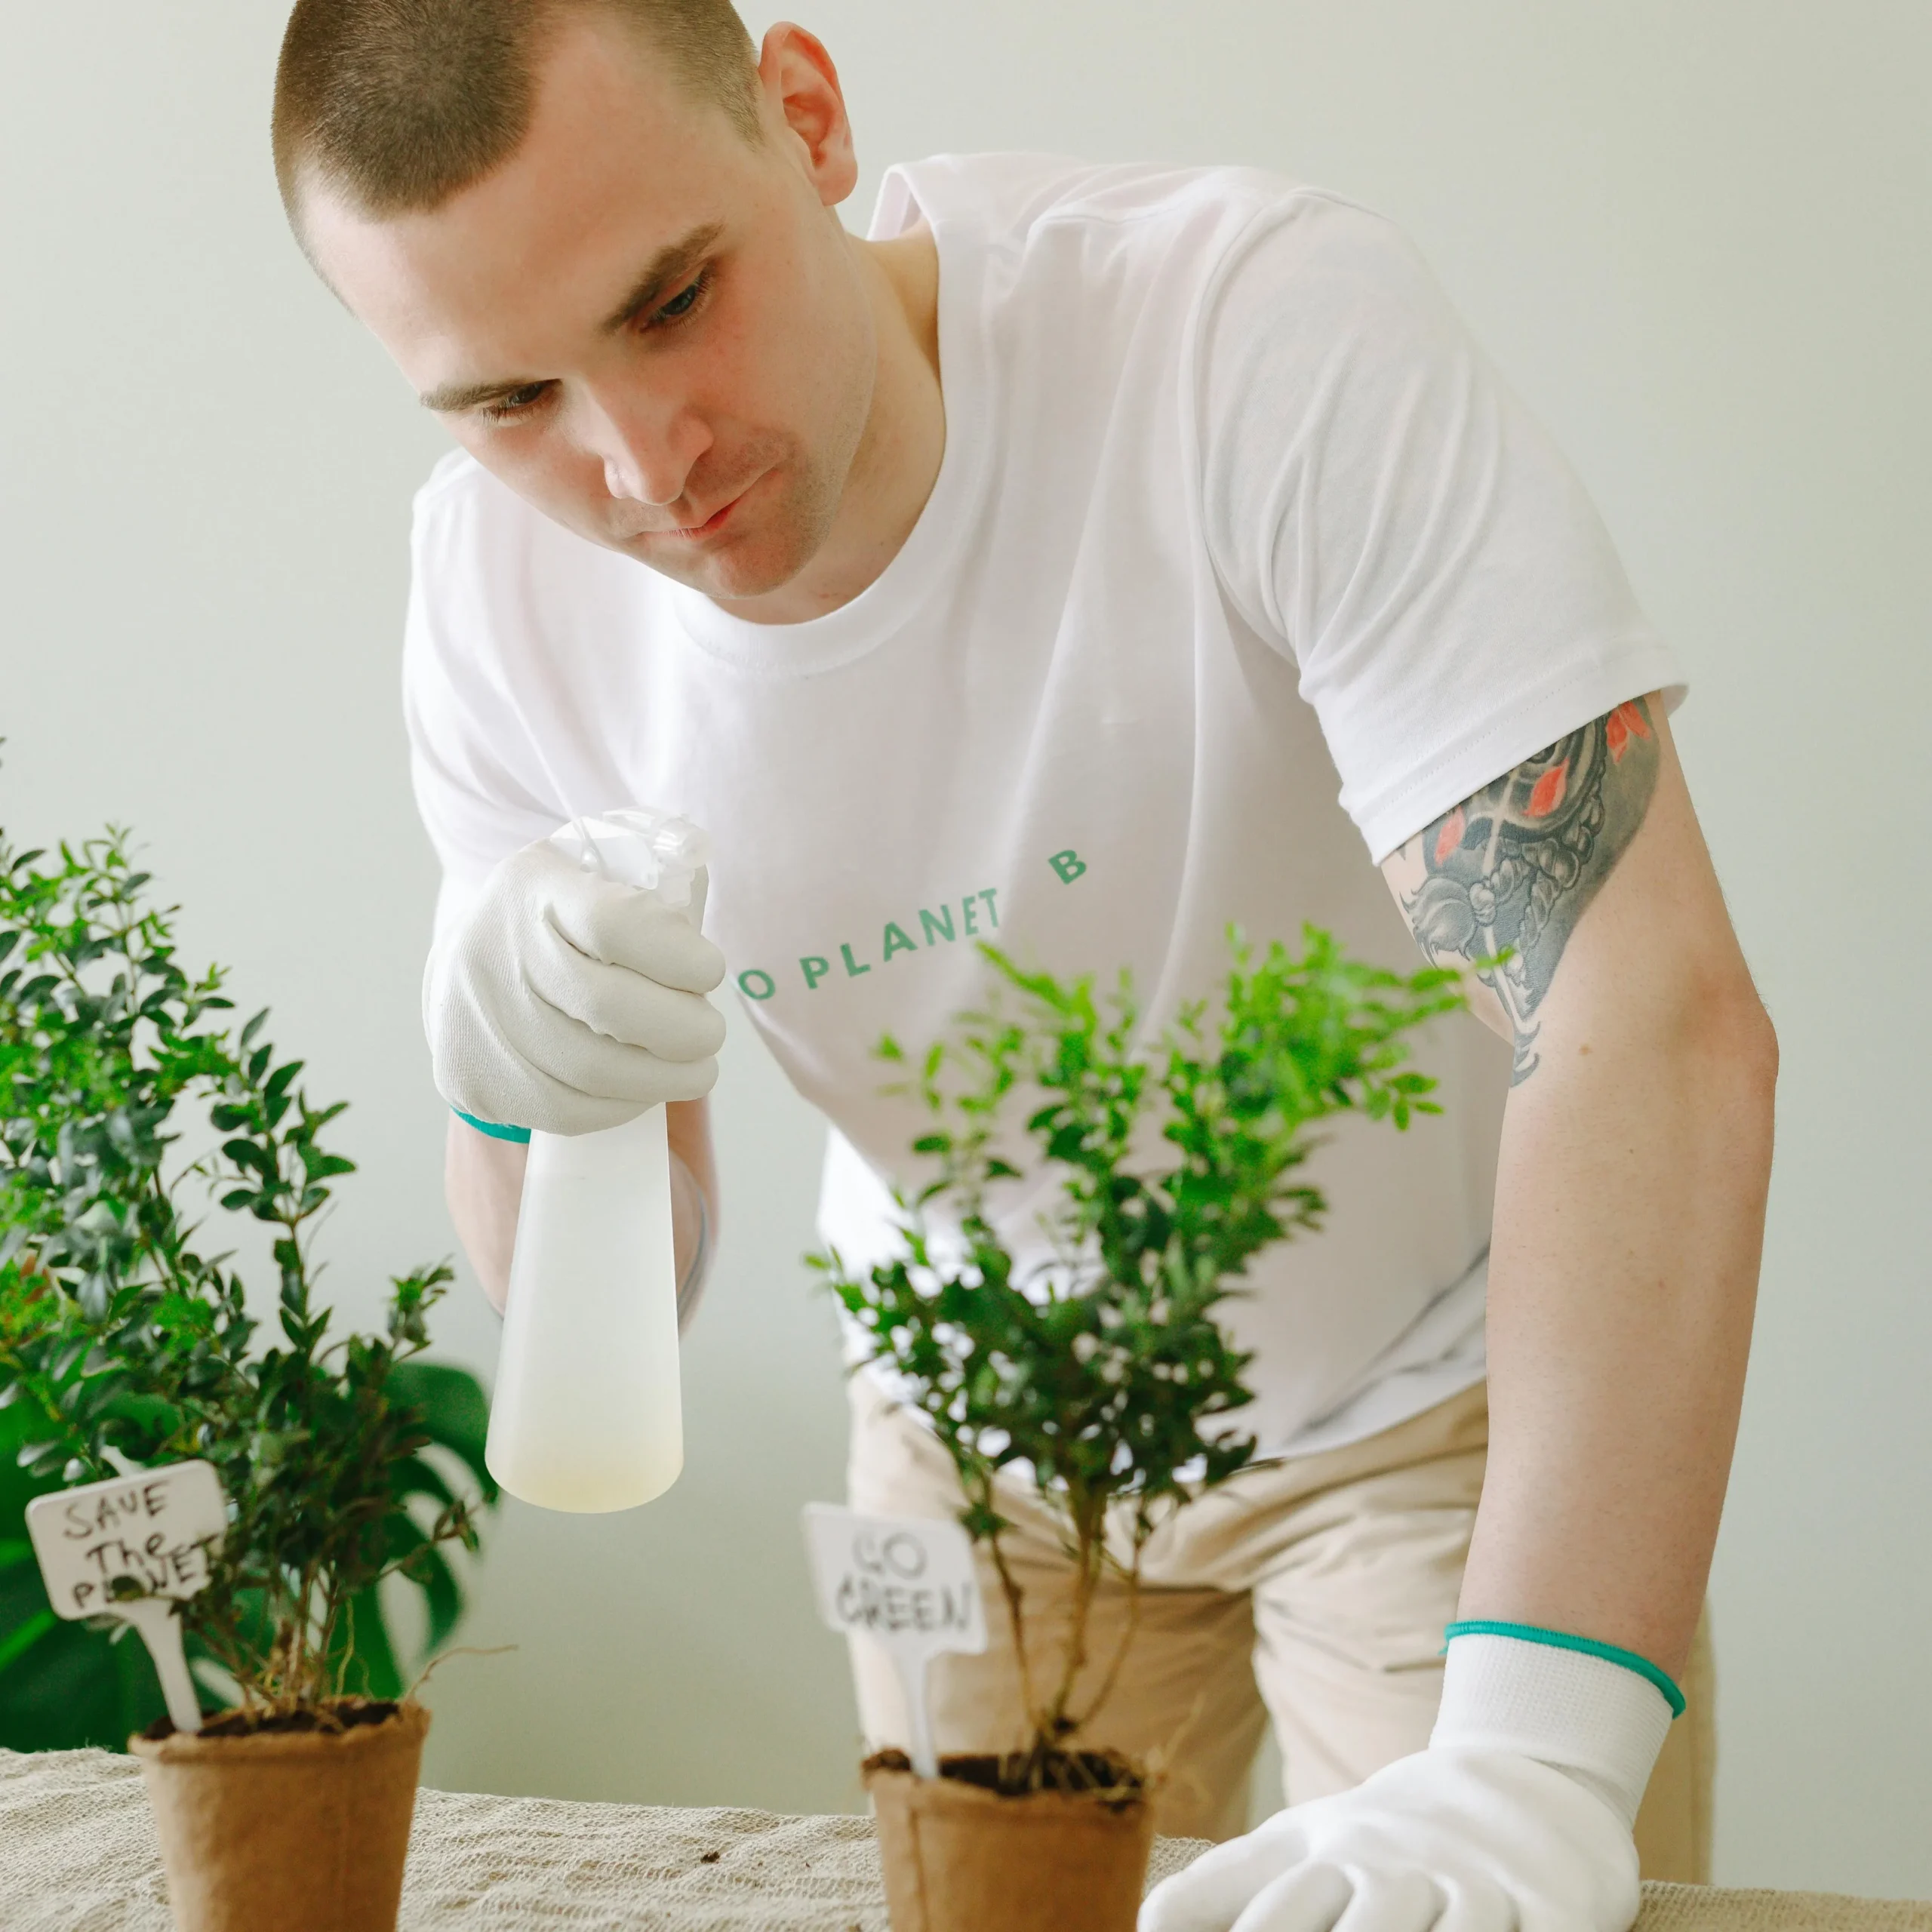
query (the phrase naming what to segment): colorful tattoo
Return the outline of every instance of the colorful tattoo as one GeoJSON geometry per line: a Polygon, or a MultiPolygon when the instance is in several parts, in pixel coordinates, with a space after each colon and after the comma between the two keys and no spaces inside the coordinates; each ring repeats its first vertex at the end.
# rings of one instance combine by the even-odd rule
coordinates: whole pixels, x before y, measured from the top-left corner
{"type": "Polygon", "coordinates": [[[1521,1083],[1537,1067],[1536,1012],[1552,982],[1570,934],[1641,824],[1656,784],[1660,757],[1646,702],[1626,701],[1486,786],[1431,825],[1407,850],[1420,849],[1426,877],[1400,904],[1431,962],[1477,966],[1477,976],[1497,993],[1515,1034],[1515,1082],[1521,1083]]]}

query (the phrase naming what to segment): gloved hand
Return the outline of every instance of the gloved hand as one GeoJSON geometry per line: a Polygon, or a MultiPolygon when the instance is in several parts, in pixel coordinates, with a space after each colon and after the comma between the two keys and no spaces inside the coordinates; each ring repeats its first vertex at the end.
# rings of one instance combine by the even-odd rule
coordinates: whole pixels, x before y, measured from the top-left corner
{"type": "Polygon", "coordinates": [[[424,1019],[437,1091],[456,1108],[481,1120],[567,1135],[615,1127],[663,1102],[699,1099],[714,1084],[725,1022],[703,996],[721,983],[726,968],[722,953],[700,932],[706,876],[699,872],[688,911],[669,909],[646,893],[584,869],[572,854],[546,838],[510,855],[488,877],[479,897],[433,948],[423,982],[424,1019]]]}
{"type": "Polygon", "coordinates": [[[1652,1680],[1606,1658],[1508,1636],[1457,1636],[1450,1644],[1441,1709],[1428,1749],[1387,1766],[1352,1790],[1289,1807],[1245,1837],[1217,1847],[1155,1889],[1141,1909],[1140,1932],[1628,1932],[1641,1903],[1632,1824],[1674,1708],[1652,1680]]]}

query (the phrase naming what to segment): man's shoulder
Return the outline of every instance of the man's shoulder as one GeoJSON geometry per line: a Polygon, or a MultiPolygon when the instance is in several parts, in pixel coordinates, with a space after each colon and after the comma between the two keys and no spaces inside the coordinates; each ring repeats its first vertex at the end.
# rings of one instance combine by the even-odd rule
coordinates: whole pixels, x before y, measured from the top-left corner
{"type": "Polygon", "coordinates": [[[577,579],[611,555],[562,527],[518,495],[468,453],[459,448],[439,459],[413,499],[413,545],[419,582],[483,578],[500,582],[506,574],[577,579]]]}
{"type": "Polygon", "coordinates": [[[477,480],[486,474],[468,451],[456,448],[448,451],[438,460],[415,495],[414,503],[418,513],[432,508],[445,498],[457,497],[475,487],[477,480]]]}
{"type": "Polygon", "coordinates": [[[442,457],[415,494],[411,533],[411,627],[435,631],[460,655],[468,654],[486,636],[503,652],[559,648],[565,636],[615,621],[647,622],[656,575],[620,553],[580,537],[522,498],[466,452],[458,450],[442,457]]]}
{"type": "Polygon", "coordinates": [[[955,257],[980,263],[985,314],[1034,315],[1054,328],[1089,332],[1129,312],[1167,313],[1180,322],[1204,302],[1219,302],[1232,278],[1257,288],[1260,303],[1278,315],[1294,312],[1303,288],[1336,282],[1403,284],[1414,275],[1413,251],[1391,221],[1334,190],[1253,167],[1097,163],[1046,154],[989,153],[934,157],[893,169],[881,192],[874,235],[898,233],[923,214],[933,221],[946,260],[947,225],[955,236],[955,257]]]}
{"type": "Polygon", "coordinates": [[[1340,202],[1330,192],[1263,169],[1237,165],[1183,166],[1158,163],[1100,162],[1044,152],[992,152],[965,155],[943,154],[894,166],[882,186],[872,230],[875,236],[898,232],[921,212],[937,222],[973,226],[990,241],[1024,248],[1074,227],[1121,238],[1143,230],[1157,247],[1179,232],[1193,231],[1209,246],[1304,208],[1318,209],[1340,202]]]}
{"type": "Polygon", "coordinates": [[[499,526],[503,531],[535,517],[529,506],[492,475],[467,451],[459,448],[449,451],[436,463],[414,497],[414,518],[419,532],[426,527],[440,525],[446,528],[482,521],[499,526]]]}

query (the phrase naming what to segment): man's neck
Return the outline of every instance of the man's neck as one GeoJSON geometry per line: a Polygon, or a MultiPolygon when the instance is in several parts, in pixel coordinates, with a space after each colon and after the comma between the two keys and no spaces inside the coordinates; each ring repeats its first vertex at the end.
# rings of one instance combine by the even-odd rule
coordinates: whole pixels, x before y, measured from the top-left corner
{"type": "Polygon", "coordinates": [[[938,258],[932,233],[923,225],[905,235],[880,243],[849,238],[872,307],[877,349],[877,374],[867,420],[834,525],[821,549],[797,577],[761,597],[720,603],[735,617],[753,623],[779,624],[808,621],[850,602],[879,577],[911,534],[937,479],[946,429],[940,371],[937,320],[938,258]]]}

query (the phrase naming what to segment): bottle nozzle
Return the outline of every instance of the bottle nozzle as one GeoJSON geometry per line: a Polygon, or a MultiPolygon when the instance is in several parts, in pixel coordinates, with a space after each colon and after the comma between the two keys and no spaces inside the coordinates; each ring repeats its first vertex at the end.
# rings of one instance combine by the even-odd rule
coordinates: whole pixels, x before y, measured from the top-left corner
{"type": "Polygon", "coordinates": [[[681,910],[690,904],[697,871],[709,860],[709,841],[703,829],[675,814],[648,808],[624,808],[560,829],[552,839],[566,847],[586,869],[601,870],[618,882],[654,892],[668,906],[681,910]]]}

